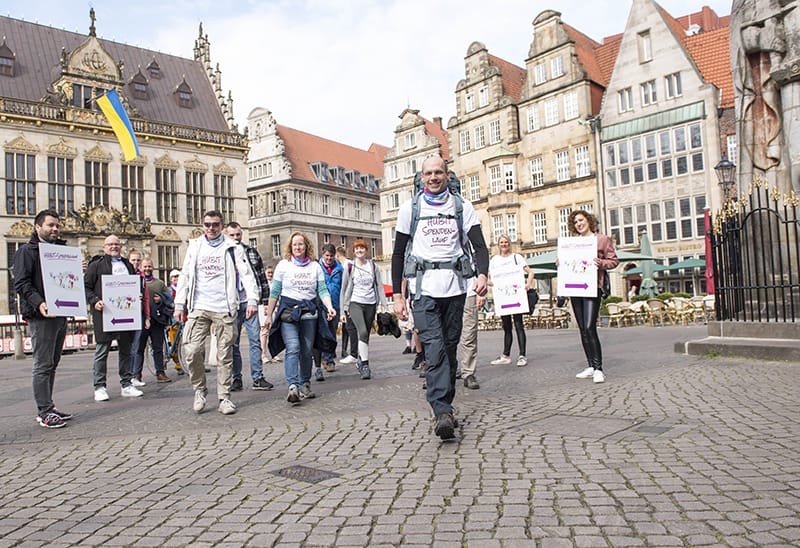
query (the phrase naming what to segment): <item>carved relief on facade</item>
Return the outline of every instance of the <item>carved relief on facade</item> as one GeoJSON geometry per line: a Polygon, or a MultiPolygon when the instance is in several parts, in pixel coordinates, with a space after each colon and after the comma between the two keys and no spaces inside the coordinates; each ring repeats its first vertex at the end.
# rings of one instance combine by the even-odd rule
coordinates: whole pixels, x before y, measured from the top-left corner
{"type": "Polygon", "coordinates": [[[183,240],[178,233],[171,227],[165,227],[157,236],[156,234],[155,240],[160,241],[168,241],[179,242],[183,240]]]}
{"type": "Polygon", "coordinates": [[[27,221],[18,221],[12,225],[6,235],[16,237],[30,237],[34,230],[34,226],[27,221]]]}
{"type": "Polygon", "coordinates": [[[24,137],[20,136],[10,141],[6,142],[3,148],[7,152],[13,152],[25,154],[37,154],[39,151],[39,147],[30,143],[24,137]]]}
{"type": "Polygon", "coordinates": [[[165,154],[155,160],[154,164],[156,168],[176,170],[178,169],[180,165],[177,161],[170,158],[168,154],[165,154]]]}
{"type": "Polygon", "coordinates": [[[147,156],[139,154],[134,160],[128,161],[124,161],[124,154],[120,151],[120,162],[124,165],[136,166],[140,166],[144,167],[148,164],[148,160],[147,156]]]}
{"type": "Polygon", "coordinates": [[[120,236],[131,235],[139,236],[144,235],[151,236],[151,220],[147,218],[140,222],[132,219],[127,209],[106,208],[103,204],[90,209],[83,203],[78,210],[70,213],[62,222],[62,233],[71,235],[102,234],[115,234],[120,236]]]}
{"type": "Polygon", "coordinates": [[[208,172],[208,165],[201,161],[196,155],[193,159],[185,162],[184,167],[186,171],[201,172],[208,172]]]}
{"type": "Polygon", "coordinates": [[[121,68],[114,60],[104,49],[96,37],[90,36],[85,42],[76,48],[71,53],[67,54],[66,69],[70,73],[92,78],[104,78],[110,80],[117,81],[121,81],[121,68]]]}
{"type": "Polygon", "coordinates": [[[222,163],[216,165],[213,169],[213,173],[215,174],[227,176],[236,176],[236,170],[228,165],[224,160],[222,163]]]}
{"type": "Polygon", "coordinates": [[[75,159],[78,154],[77,148],[68,145],[66,141],[62,138],[60,138],[58,143],[55,143],[47,147],[47,152],[48,156],[70,159],[75,159]]]}
{"type": "Polygon", "coordinates": [[[97,143],[96,145],[86,152],[84,154],[85,159],[89,161],[107,162],[111,162],[113,159],[113,155],[107,152],[97,143]]]}
{"type": "Polygon", "coordinates": [[[189,237],[190,239],[194,239],[203,236],[203,230],[200,228],[195,228],[190,232],[189,237]]]}

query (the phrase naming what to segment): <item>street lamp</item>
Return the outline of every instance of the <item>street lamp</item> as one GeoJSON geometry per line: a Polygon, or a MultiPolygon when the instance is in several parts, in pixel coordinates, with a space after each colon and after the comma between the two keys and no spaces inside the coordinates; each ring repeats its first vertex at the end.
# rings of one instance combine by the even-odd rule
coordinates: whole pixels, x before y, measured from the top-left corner
{"type": "Polygon", "coordinates": [[[736,200],[735,181],[735,171],[736,167],[734,163],[729,160],[726,155],[723,155],[721,160],[714,168],[723,194],[723,198],[726,203],[729,199],[736,200]],[[733,196],[730,195],[733,188],[733,196]]]}

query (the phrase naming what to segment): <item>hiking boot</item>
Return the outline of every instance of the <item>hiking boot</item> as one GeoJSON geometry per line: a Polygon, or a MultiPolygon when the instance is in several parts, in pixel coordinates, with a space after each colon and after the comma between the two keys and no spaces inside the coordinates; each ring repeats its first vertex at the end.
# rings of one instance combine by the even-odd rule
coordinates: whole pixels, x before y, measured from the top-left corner
{"type": "Polygon", "coordinates": [[[203,390],[196,390],[193,405],[193,409],[196,413],[200,413],[204,410],[206,403],[206,397],[203,390]]]}
{"type": "Polygon", "coordinates": [[[233,379],[231,385],[230,390],[231,392],[235,392],[242,391],[243,389],[243,383],[241,378],[237,379],[233,379]]]}
{"type": "Polygon", "coordinates": [[[455,436],[454,432],[455,428],[453,415],[450,413],[443,413],[436,416],[434,433],[443,440],[453,439],[455,436]]]}
{"type": "Polygon", "coordinates": [[[221,414],[227,415],[236,414],[237,409],[234,403],[230,399],[227,398],[220,400],[218,409],[221,414]]]}
{"type": "Polygon", "coordinates": [[[164,372],[158,373],[156,382],[161,383],[167,383],[172,382],[172,379],[167,376],[164,372]]]}
{"type": "Polygon", "coordinates": [[[502,355],[489,363],[492,365],[510,365],[511,361],[510,356],[502,355]]]}
{"type": "Polygon", "coordinates": [[[299,391],[296,385],[293,384],[289,386],[287,401],[292,404],[298,404],[300,401],[300,396],[299,391]]]}
{"type": "Polygon", "coordinates": [[[309,381],[300,386],[299,392],[300,398],[305,399],[313,399],[316,397],[314,392],[311,390],[309,381]]]}
{"type": "Polygon", "coordinates": [[[316,367],[318,368],[315,368],[315,374],[314,372],[315,380],[318,382],[324,382],[325,380],[324,373],[323,375],[323,371],[320,367],[316,367]]]}
{"type": "Polygon", "coordinates": [[[36,419],[38,424],[43,427],[48,428],[60,428],[66,426],[66,422],[54,412],[49,412],[42,416],[37,416],[36,419]]]}
{"type": "Polygon", "coordinates": [[[144,393],[142,391],[131,385],[122,387],[121,392],[121,396],[126,397],[138,397],[143,396],[144,393]]]}
{"type": "Polygon", "coordinates": [[[576,375],[577,380],[578,379],[586,379],[593,378],[593,376],[595,369],[592,367],[588,367],[576,375]]]}
{"type": "Polygon", "coordinates": [[[479,389],[480,387],[479,383],[477,381],[475,376],[473,375],[468,375],[464,380],[464,386],[469,389],[479,389]]]}
{"type": "Polygon", "coordinates": [[[252,390],[271,390],[274,386],[273,384],[267,381],[263,377],[257,379],[253,381],[252,390]]]}

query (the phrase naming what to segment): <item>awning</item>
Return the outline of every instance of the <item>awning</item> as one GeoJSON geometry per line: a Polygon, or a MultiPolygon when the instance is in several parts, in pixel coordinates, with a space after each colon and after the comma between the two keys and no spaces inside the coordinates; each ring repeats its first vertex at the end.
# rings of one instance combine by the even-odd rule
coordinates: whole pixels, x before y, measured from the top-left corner
{"type": "Polygon", "coordinates": [[[705,267],[706,263],[704,259],[691,258],[669,265],[665,265],[662,270],[670,270],[691,269],[705,267]]]}

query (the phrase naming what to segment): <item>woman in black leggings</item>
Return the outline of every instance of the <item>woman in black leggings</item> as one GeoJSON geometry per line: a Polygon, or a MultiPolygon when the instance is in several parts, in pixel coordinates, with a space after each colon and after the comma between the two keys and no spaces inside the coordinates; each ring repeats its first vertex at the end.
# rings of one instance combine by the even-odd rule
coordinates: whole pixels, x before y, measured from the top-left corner
{"type": "Polygon", "coordinates": [[[601,346],[597,331],[597,322],[601,299],[599,288],[603,287],[603,283],[608,270],[615,268],[619,262],[614,249],[612,240],[608,236],[597,233],[597,221],[595,216],[583,210],[576,210],[571,213],[568,220],[568,226],[572,236],[591,237],[597,238],[597,257],[593,260],[598,270],[597,280],[598,290],[596,297],[570,297],[576,321],[580,331],[581,341],[589,366],[575,377],[582,379],[592,378],[595,383],[604,383],[605,377],[602,366],[602,353],[601,346]]]}

